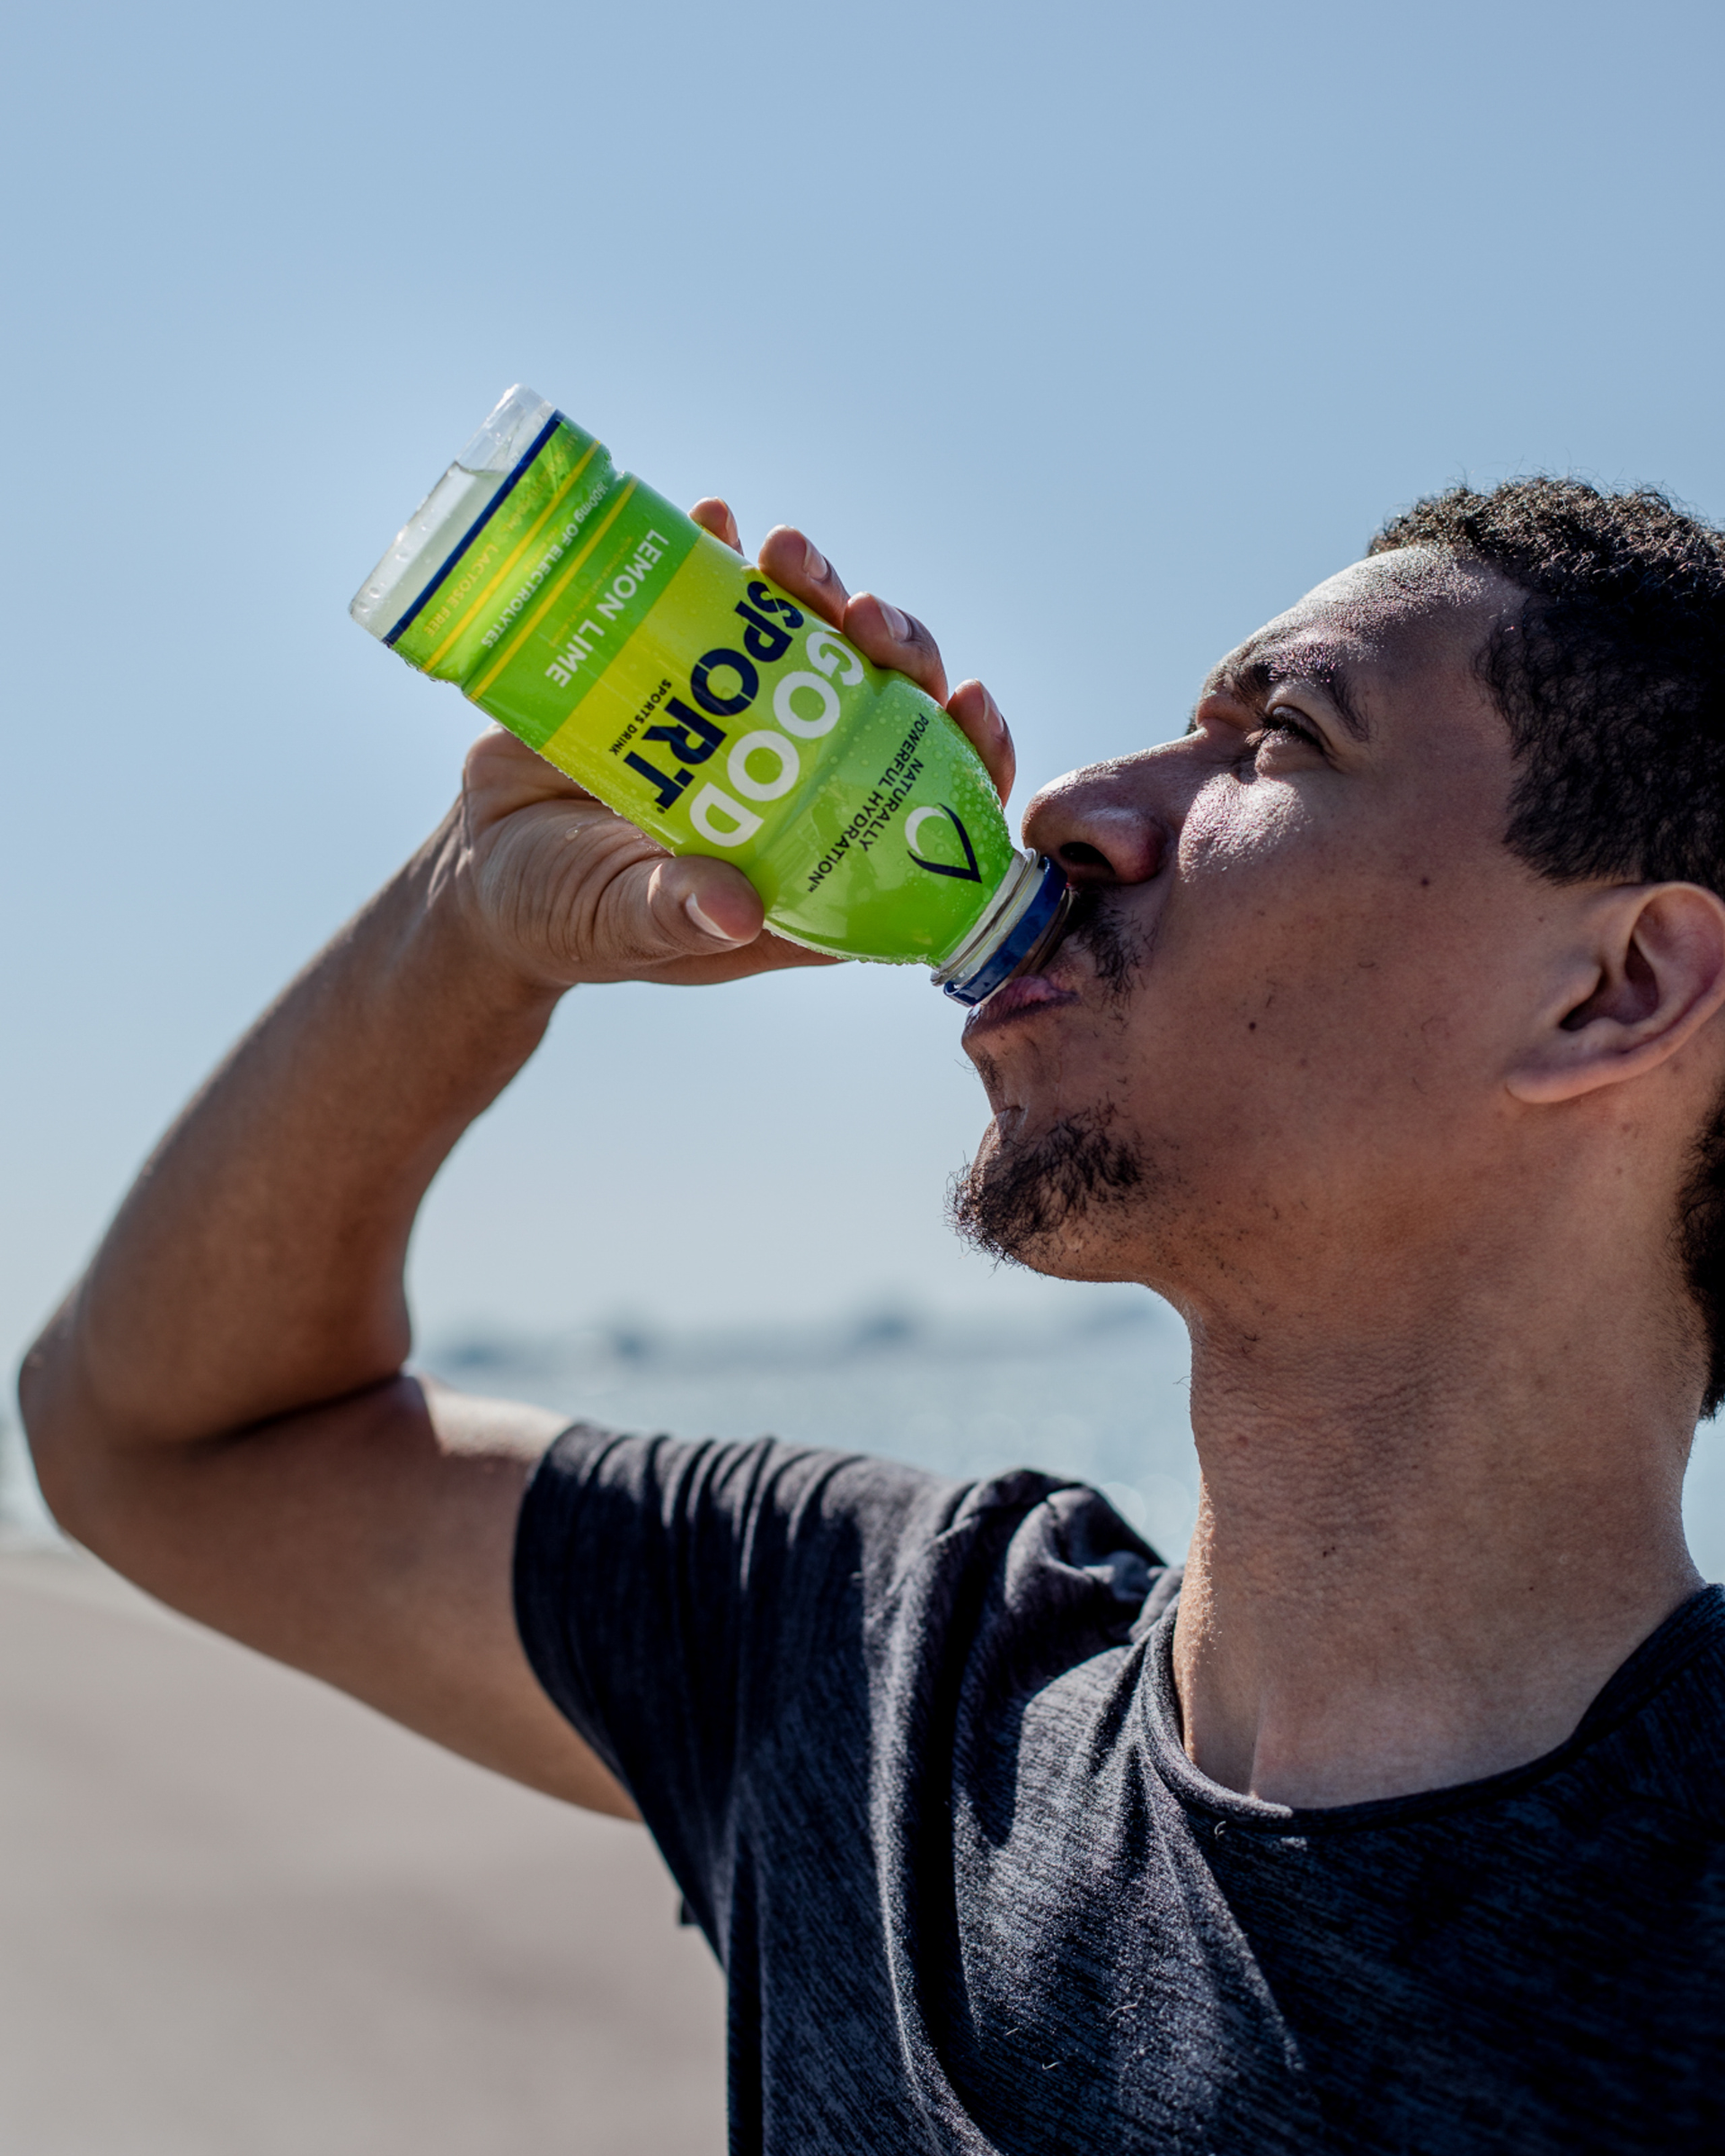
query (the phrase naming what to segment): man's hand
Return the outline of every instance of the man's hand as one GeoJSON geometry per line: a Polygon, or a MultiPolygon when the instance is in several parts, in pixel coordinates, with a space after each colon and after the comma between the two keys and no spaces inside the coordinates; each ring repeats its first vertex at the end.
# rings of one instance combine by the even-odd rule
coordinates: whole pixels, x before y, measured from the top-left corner
{"type": "MultiPolygon", "coordinates": [[[[28,1357],[20,1392],[45,1494],[69,1532],[165,1601],[349,1691],[440,1742],[574,1802],[626,1812],[629,1799],[546,1698],[522,1654],[510,1604],[510,1551],[522,1490],[557,1421],[538,1410],[465,1400],[403,1374],[410,1340],[402,1266],[419,1202],[448,1150],[530,1055],[561,993],[575,982],[637,978],[708,983],[821,959],[762,932],[761,901],[735,867],[713,860],[673,859],[509,736],[490,735],[471,754],[462,800],[440,831],[287,992],[199,1095],[146,1168],[82,1281],[28,1357]]],[[[939,652],[921,625],[868,595],[854,598],[800,534],[781,528],[761,550],[763,570],[879,663],[907,674],[951,711],[1006,792],[1013,753],[993,699],[974,681],[949,697],[939,652]]],[[[728,544],[738,543],[729,510],[710,500],[694,515],[728,544]]],[[[603,1235],[605,1223],[575,1221],[571,1233],[603,1235]]]]}
{"type": "MultiPolygon", "coordinates": [[[[482,736],[469,754],[461,802],[449,833],[451,878],[471,921],[499,960],[535,984],[557,992],[577,983],[642,978],[704,985],[779,968],[834,962],[763,930],[762,902],[739,870],[723,861],[694,855],[675,858],[505,732],[482,736]]],[[[923,624],[869,594],[852,597],[825,559],[799,531],[782,526],[770,534],[758,556],[763,571],[807,609],[838,628],[869,659],[908,676],[945,708],[976,747],[1004,800],[1013,777],[1013,748],[997,705],[980,682],[969,680],[950,694],[939,649],[923,624]]],[[[740,552],[735,521],[724,502],[708,499],[692,512],[703,527],[740,552]]]]}

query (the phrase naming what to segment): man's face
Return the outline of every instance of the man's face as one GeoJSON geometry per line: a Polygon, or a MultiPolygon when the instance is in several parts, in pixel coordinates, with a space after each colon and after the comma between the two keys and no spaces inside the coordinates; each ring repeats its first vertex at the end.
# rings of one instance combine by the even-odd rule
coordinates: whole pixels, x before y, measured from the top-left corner
{"type": "Polygon", "coordinates": [[[955,1203],[960,1227],[988,1247],[1069,1277],[1141,1279],[1180,1299],[1204,1278],[1343,1258],[1369,1265],[1373,1245],[1431,1229],[1434,1207],[1489,1162],[1507,1112],[1502,1077],[1533,990],[1529,959],[1558,895],[1503,845],[1512,764],[1507,731],[1474,671],[1483,641],[1523,596],[1500,579],[1442,555],[1411,549],[1348,569],[1241,646],[1211,675],[1187,735],[1159,748],[1074,773],[1039,794],[1024,819],[1027,842],[1061,861],[1084,888],[1077,926],[1040,976],[1009,984],[971,1015],[965,1041],[987,1090],[995,1118],[955,1203]]]}

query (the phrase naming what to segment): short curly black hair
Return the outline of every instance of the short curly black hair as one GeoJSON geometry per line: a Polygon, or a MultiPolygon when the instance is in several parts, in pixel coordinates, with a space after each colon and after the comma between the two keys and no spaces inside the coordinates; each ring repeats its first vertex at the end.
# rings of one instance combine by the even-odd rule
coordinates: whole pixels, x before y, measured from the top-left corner
{"type": "MultiPolygon", "coordinates": [[[[1431,545],[1489,565],[1527,594],[1523,606],[1490,638],[1479,658],[1481,673],[1507,723],[1518,771],[1510,794],[1506,844],[1535,870],[1560,882],[1602,878],[1692,881],[1725,895],[1725,533],[1649,489],[1607,494],[1580,481],[1539,477],[1513,480],[1484,493],[1462,485],[1422,500],[1384,524],[1368,552],[1431,545]]],[[[1688,1285],[1706,1327],[1711,1357],[1702,1412],[1711,1416],[1725,1399],[1725,1097],[1701,1133],[1676,1230],[1688,1285]]]]}

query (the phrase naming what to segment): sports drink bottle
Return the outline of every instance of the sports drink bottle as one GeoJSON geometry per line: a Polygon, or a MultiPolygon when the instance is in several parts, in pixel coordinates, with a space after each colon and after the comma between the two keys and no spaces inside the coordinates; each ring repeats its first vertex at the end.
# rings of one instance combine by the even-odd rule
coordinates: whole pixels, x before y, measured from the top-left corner
{"type": "Polygon", "coordinates": [[[638,479],[616,468],[604,445],[520,385],[504,397],[401,533],[351,604],[354,619],[421,672],[450,683],[558,768],[672,852],[731,860],[754,883],[775,932],[822,952],[894,963],[925,962],[948,994],[971,1004],[1039,958],[1057,936],[1070,897],[1059,867],[1014,847],[992,780],[957,724],[906,676],[874,667],[846,640],[638,479]]]}

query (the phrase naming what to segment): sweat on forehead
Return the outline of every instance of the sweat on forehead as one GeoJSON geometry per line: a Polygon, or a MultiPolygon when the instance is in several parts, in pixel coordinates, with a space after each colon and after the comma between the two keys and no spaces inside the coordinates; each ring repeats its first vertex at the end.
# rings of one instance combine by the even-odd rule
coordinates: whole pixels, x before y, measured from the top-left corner
{"type": "Polygon", "coordinates": [[[1366,638],[1393,623],[1443,609],[1469,607],[1496,596],[1507,596],[1512,588],[1493,569],[1439,546],[1420,545],[1389,551],[1351,564],[1320,584],[1282,618],[1281,623],[1296,623],[1317,610],[1337,625],[1366,638]]]}

